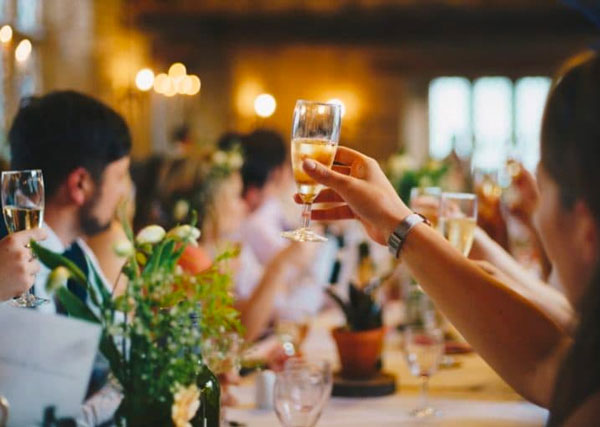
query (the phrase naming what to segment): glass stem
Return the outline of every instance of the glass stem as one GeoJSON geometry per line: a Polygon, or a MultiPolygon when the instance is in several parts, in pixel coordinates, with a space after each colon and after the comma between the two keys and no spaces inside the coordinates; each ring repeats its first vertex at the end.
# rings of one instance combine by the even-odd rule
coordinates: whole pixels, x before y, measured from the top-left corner
{"type": "Polygon", "coordinates": [[[425,375],[423,375],[422,377],[421,375],[422,382],[421,380],[420,402],[420,408],[423,409],[427,408],[429,406],[428,391],[428,386],[429,376],[425,375]]]}
{"type": "Polygon", "coordinates": [[[311,215],[312,203],[308,203],[303,205],[302,218],[303,225],[301,226],[305,229],[309,229],[310,225],[311,215]]]}

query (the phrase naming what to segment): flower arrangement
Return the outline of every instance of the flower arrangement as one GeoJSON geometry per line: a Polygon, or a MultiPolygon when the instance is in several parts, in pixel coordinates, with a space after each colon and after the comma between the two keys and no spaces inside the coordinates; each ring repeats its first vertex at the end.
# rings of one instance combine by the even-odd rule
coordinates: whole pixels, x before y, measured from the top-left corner
{"type": "Polygon", "coordinates": [[[144,228],[134,237],[128,224],[123,222],[128,239],[115,245],[115,251],[126,259],[122,272],[129,280],[123,295],[115,296],[104,285],[92,263],[88,261],[88,277],[69,260],[36,244],[32,247],[39,260],[53,270],[47,284],[70,315],[103,325],[100,349],[109,362],[112,373],[122,389],[124,397],[117,413],[117,421],[128,426],[190,426],[219,425],[218,410],[207,420],[207,408],[202,408],[201,395],[218,388],[218,384],[204,363],[201,350],[204,340],[240,330],[239,313],[234,309],[230,288],[230,276],[222,271],[222,263],[236,254],[229,251],[219,256],[210,268],[198,274],[192,274],[179,267],[178,262],[187,245],[195,245],[200,233],[193,223],[178,226],[167,232],[161,227],[155,225],[144,228]],[[64,285],[69,277],[87,290],[89,304],[84,303],[64,285]]]}
{"type": "Polygon", "coordinates": [[[423,187],[438,186],[449,170],[449,165],[443,162],[432,160],[427,161],[423,166],[419,167],[416,161],[408,155],[404,153],[398,153],[391,156],[388,160],[384,168],[389,179],[404,202],[408,204],[410,200],[410,192],[413,187],[423,187]]]}

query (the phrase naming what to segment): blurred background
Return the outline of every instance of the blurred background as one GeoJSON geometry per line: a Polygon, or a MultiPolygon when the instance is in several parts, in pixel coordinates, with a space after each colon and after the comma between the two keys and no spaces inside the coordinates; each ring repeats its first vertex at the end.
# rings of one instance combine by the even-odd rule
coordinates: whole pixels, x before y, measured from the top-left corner
{"type": "Polygon", "coordinates": [[[474,166],[492,169],[504,164],[507,157],[516,157],[529,169],[538,161],[539,121],[554,69],[570,54],[589,47],[598,31],[579,13],[555,1],[535,0],[56,0],[0,0],[1,81],[0,114],[2,156],[6,156],[5,132],[22,96],[69,88],[92,94],[114,107],[126,117],[134,135],[134,158],[167,151],[172,130],[185,123],[191,127],[193,141],[199,145],[213,144],[225,131],[247,132],[259,127],[269,127],[289,135],[293,107],[296,99],[336,100],[345,106],[341,143],[383,160],[401,149],[419,163],[427,158],[442,159],[454,151],[458,157],[470,158],[474,166]]]}

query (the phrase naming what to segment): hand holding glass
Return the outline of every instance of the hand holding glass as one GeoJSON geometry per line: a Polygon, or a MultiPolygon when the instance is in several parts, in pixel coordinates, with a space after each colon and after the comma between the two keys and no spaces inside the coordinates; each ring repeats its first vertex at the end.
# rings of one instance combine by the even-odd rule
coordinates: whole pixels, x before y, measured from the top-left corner
{"type": "MultiPolygon", "coordinates": [[[[9,233],[14,233],[20,231],[41,227],[43,223],[44,203],[44,187],[42,170],[24,170],[22,171],[12,171],[2,172],[1,181],[1,192],[3,216],[9,233]]],[[[13,300],[13,304],[19,307],[36,307],[49,301],[48,300],[36,297],[31,292],[25,292],[18,298],[13,300]]]]}
{"type": "Polygon", "coordinates": [[[477,218],[477,198],[475,194],[467,193],[443,193],[441,198],[440,215],[441,226],[444,236],[452,245],[466,256],[468,255],[472,247],[477,218]]]}
{"type": "Polygon", "coordinates": [[[291,240],[306,242],[323,242],[327,240],[310,229],[310,221],[312,204],[322,187],[304,171],[302,164],[305,159],[312,159],[330,168],[333,163],[340,134],[341,120],[341,107],[337,104],[330,104],[298,100],[293,115],[291,149],[292,165],[298,193],[304,204],[302,215],[303,224],[301,228],[292,231],[282,232],[282,236],[291,240]]]}

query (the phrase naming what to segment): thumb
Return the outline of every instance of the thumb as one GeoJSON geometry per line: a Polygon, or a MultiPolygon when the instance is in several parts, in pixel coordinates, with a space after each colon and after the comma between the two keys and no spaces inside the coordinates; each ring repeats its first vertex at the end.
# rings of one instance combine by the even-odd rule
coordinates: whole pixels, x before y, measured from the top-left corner
{"type": "Polygon", "coordinates": [[[319,183],[336,190],[342,188],[348,184],[351,178],[348,176],[332,170],[311,159],[305,159],[302,164],[304,170],[308,175],[319,183]]]}

